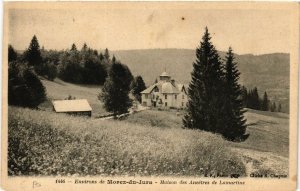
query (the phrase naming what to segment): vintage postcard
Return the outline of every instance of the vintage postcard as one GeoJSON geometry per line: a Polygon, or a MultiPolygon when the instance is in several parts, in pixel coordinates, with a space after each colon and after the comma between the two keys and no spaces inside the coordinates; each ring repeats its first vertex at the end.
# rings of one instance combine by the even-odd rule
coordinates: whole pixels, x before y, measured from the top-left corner
{"type": "Polygon", "coordinates": [[[288,191],[296,190],[297,172],[298,63],[299,55],[299,4],[294,2],[66,2],[4,2],[4,9],[2,78],[2,125],[1,186],[3,190],[46,190],[211,190],[230,191],[234,190],[255,191],[261,190],[288,191]]]}

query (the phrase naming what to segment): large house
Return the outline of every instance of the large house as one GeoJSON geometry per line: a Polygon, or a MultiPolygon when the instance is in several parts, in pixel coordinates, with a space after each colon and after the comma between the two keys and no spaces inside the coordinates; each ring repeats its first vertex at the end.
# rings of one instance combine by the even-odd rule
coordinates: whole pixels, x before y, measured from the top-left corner
{"type": "Polygon", "coordinates": [[[168,73],[164,72],[159,76],[159,81],[151,86],[145,90],[141,92],[142,96],[142,104],[143,106],[154,107],[165,107],[182,108],[186,107],[186,105],[188,100],[186,87],[182,84],[177,83],[174,79],[171,79],[171,77],[168,73]]]}

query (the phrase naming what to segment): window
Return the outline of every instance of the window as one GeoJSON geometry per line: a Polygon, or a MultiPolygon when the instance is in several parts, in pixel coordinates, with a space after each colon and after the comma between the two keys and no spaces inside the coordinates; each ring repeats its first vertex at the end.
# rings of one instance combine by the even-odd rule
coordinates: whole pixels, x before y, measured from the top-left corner
{"type": "Polygon", "coordinates": [[[167,95],[165,95],[165,99],[167,99],[167,95]]]}
{"type": "Polygon", "coordinates": [[[145,94],[145,99],[148,99],[148,94],[145,94]]]}
{"type": "Polygon", "coordinates": [[[165,102],[165,106],[167,106],[167,102],[165,102]]]}
{"type": "Polygon", "coordinates": [[[184,99],[184,95],[182,95],[182,99],[184,99]]]}
{"type": "Polygon", "coordinates": [[[175,99],[177,99],[177,95],[175,95],[175,99]]]}
{"type": "Polygon", "coordinates": [[[184,102],[182,102],[182,108],[184,106],[184,102]]]}
{"type": "Polygon", "coordinates": [[[155,95],[153,93],[152,98],[153,99],[155,99],[155,95]]]}

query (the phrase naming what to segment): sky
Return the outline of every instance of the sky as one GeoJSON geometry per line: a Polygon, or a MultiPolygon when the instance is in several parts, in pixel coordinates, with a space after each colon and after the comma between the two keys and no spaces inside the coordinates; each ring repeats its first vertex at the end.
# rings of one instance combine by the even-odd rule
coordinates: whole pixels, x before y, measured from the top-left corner
{"type": "Polygon", "coordinates": [[[136,6],[106,6],[100,3],[99,6],[72,6],[68,7],[54,6],[51,8],[13,8],[8,10],[9,43],[17,50],[23,50],[27,48],[34,34],[38,37],[40,45],[47,49],[58,49],[56,50],[70,48],[73,42],[80,48],[85,41],[89,46],[95,49],[124,50],[134,49],[177,48],[194,49],[198,46],[206,26],[211,34],[213,43],[218,50],[226,51],[230,45],[237,54],[261,54],[279,52],[289,53],[290,47],[290,21],[291,15],[289,10],[285,9],[222,9],[209,9],[202,6],[177,7],[155,6],[148,5],[144,6],[140,5],[136,6]]]}

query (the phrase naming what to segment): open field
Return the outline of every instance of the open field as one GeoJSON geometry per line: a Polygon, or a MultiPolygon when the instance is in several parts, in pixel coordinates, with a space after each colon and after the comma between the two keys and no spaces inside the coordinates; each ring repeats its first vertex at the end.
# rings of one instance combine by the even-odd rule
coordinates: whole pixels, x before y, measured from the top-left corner
{"type": "Polygon", "coordinates": [[[57,78],[54,81],[42,80],[43,85],[46,87],[47,92],[47,96],[49,100],[41,105],[40,107],[44,109],[49,111],[52,110],[52,105],[50,101],[53,100],[59,100],[67,98],[70,94],[72,97],[76,97],[76,99],[87,99],[91,106],[93,110],[92,114],[94,118],[95,117],[100,115],[107,114],[107,113],[103,107],[103,103],[98,100],[98,96],[101,91],[101,86],[95,85],[81,85],[65,82],[57,78]]]}
{"type": "MultiPolygon", "coordinates": [[[[245,114],[248,126],[247,131],[250,135],[246,141],[241,143],[234,143],[225,141],[219,136],[203,132],[198,132],[190,138],[188,134],[195,134],[188,130],[182,130],[182,123],[183,111],[170,110],[168,111],[148,110],[131,115],[123,121],[119,122],[113,121],[102,121],[94,118],[107,113],[102,106],[102,104],[97,98],[102,88],[98,86],[84,86],[67,83],[57,79],[54,82],[42,80],[47,90],[48,99],[63,99],[70,95],[77,98],[84,98],[88,100],[93,109],[93,116],[92,120],[67,117],[65,120],[65,115],[60,118],[62,124],[64,124],[68,121],[76,121],[80,119],[84,121],[77,124],[72,127],[73,123],[68,126],[70,133],[74,133],[72,129],[77,129],[88,130],[84,133],[90,134],[90,130],[84,127],[90,126],[96,129],[100,129],[99,136],[104,132],[115,138],[112,132],[123,132],[127,137],[125,142],[131,144],[135,141],[139,142],[143,140],[140,136],[147,136],[151,134],[151,141],[157,142],[159,140],[160,147],[156,148],[163,148],[164,140],[160,140],[163,131],[164,136],[173,141],[177,140],[176,147],[183,149],[181,143],[190,144],[194,147],[202,148],[201,143],[193,144],[199,140],[204,142],[208,140],[207,137],[213,137],[214,140],[218,140],[223,145],[221,149],[231,150],[231,152],[236,154],[237,160],[242,161],[247,170],[248,175],[253,172],[258,172],[263,171],[288,174],[288,169],[289,139],[289,114],[258,111],[249,109],[245,114]],[[138,136],[131,134],[134,128],[143,130],[138,136]],[[108,127],[112,131],[108,134],[108,127]],[[189,140],[189,143],[185,142],[184,139],[189,140]],[[176,133],[182,135],[178,137],[176,133]],[[107,129],[103,132],[101,131],[107,129]]],[[[47,111],[51,111],[52,107],[50,103],[46,102],[41,106],[47,111]]],[[[173,144],[167,144],[164,148],[166,149],[175,148],[173,144]]],[[[42,112],[34,112],[33,116],[38,115],[47,115],[42,112]]],[[[51,129],[59,125],[59,127],[64,126],[59,124],[50,125],[51,129]]],[[[140,148],[142,151],[144,143],[141,143],[140,148]]],[[[19,109],[20,117],[23,111],[19,109]]],[[[120,135],[120,140],[126,139],[120,135]]],[[[57,116],[51,113],[51,117],[57,116]]],[[[106,139],[98,142],[106,141],[106,139]]],[[[25,120],[22,117],[21,121],[25,120]]]]}
{"type": "Polygon", "coordinates": [[[275,173],[288,174],[288,152],[289,148],[288,137],[289,133],[288,124],[288,114],[274,113],[249,110],[246,115],[250,136],[244,143],[234,143],[223,140],[220,136],[201,131],[181,129],[182,111],[178,112],[173,110],[167,111],[148,110],[136,113],[121,121],[92,119],[81,117],[76,117],[45,111],[37,111],[26,109],[10,107],[9,112],[9,164],[10,174],[15,175],[89,175],[131,175],[154,176],[158,175],[173,176],[202,176],[207,173],[221,173],[225,174],[238,173],[242,175],[254,173],[275,173]]]}
{"type": "Polygon", "coordinates": [[[51,112],[9,107],[9,124],[8,128],[9,148],[9,175],[117,175],[134,176],[132,175],[151,176],[202,176],[207,173],[228,175],[235,173],[245,176],[245,167],[236,155],[224,146],[224,140],[220,137],[206,132],[191,130],[186,130],[179,128],[154,128],[150,126],[134,124],[125,121],[101,120],[79,117],[74,117],[62,114],[56,114],[51,112]]]}
{"type": "MultiPolygon", "coordinates": [[[[247,168],[247,174],[264,171],[288,174],[289,137],[289,114],[258,111],[249,109],[245,114],[248,126],[247,131],[250,135],[246,141],[241,143],[236,143],[225,141],[223,143],[225,147],[230,149],[237,154],[244,163],[247,168]]],[[[173,110],[167,111],[158,111],[148,110],[128,117],[127,121],[133,123],[147,126],[166,128],[172,128],[181,129],[183,112],[177,112],[173,110]]]]}

